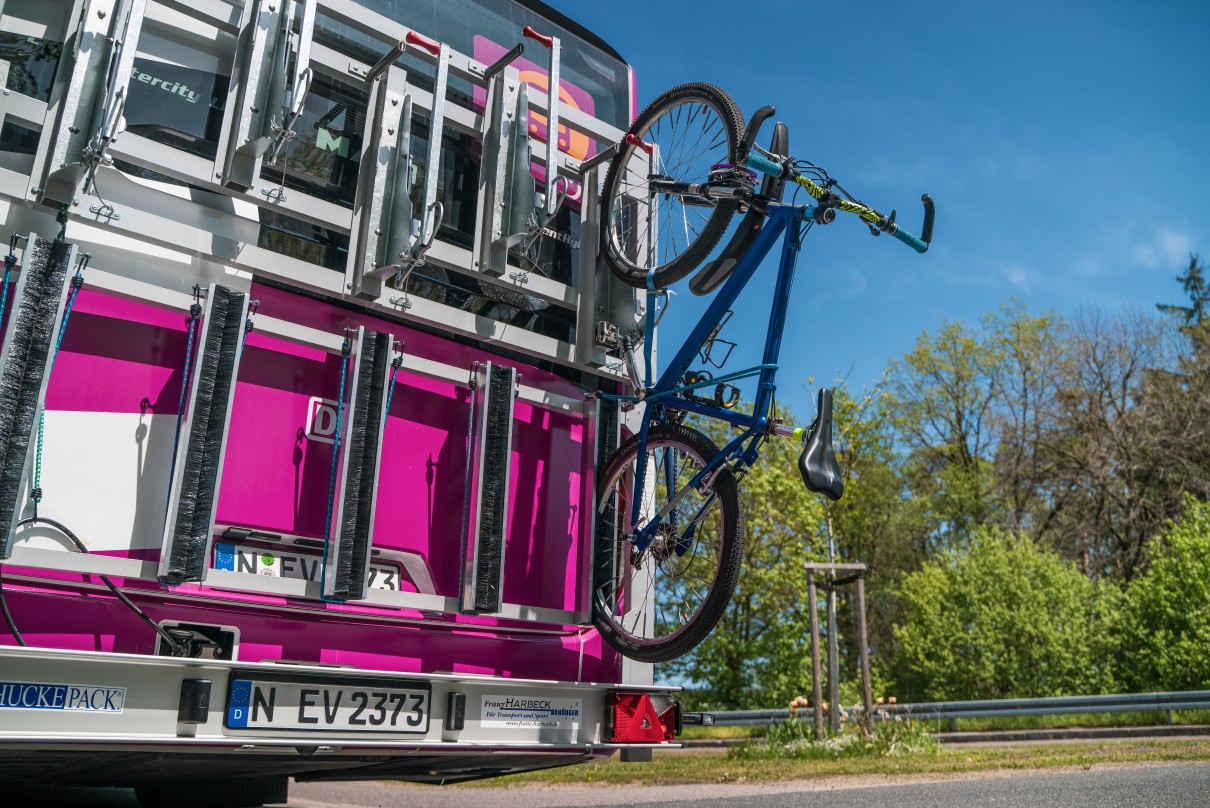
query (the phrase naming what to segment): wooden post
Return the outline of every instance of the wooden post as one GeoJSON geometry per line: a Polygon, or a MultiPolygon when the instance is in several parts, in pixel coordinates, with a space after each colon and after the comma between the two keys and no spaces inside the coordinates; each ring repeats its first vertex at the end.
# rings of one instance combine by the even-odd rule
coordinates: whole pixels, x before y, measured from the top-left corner
{"type": "Polygon", "coordinates": [[[808,566],[808,597],[811,653],[812,667],[812,694],[813,716],[816,739],[823,740],[824,736],[822,701],[821,665],[820,652],[820,640],[817,593],[814,570],[808,566]]]}
{"type": "Polygon", "coordinates": [[[863,697],[864,720],[868,728],[872,729],[873,713],[873,702],[868,650],[867,621],[864,580],[864,572],[858,572],[856,580],[859,654],[863,697]]]}
{"type": "Polygon", "coordinates": [[[837,612],[837,597],[834,572],[829,570],[826,577],[828,588],[826,599],[828,642],[828,683],[829,705],[829,730],[832,735],[839,734],[840,723],[839,694],[839,658],[837,612]]]}

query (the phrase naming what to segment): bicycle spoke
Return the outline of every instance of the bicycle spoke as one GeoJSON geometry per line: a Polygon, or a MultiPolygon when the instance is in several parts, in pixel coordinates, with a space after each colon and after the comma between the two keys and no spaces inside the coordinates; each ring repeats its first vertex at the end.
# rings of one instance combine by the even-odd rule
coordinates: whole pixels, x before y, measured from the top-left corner
{"type": "Polygon", "coordinates": [[[700,182],[706,179],[713,164],[726,161],[728,138],[726,126],[716,109],[698,101],[673,106],[654,120],[639,137],[656,145],[657,164],[648,169],[626,170],[619,184],[620,197],[652,206],[647,217],[629,214],[630,208],[619,203],[610,213],[613,231],[626,252],[636,265],[656,268],[673,262],[702,236],[715,209],[711,206],[686,204],[686,198],[678,195],[662,195],[654,191],[646,175],[648,171],[682,182],[700,182]],[[643,255],[649,256],[646,262],[635,260],[643,255]]]}
{"type": "Polygon", "coordinates": [[[638,637],[644,630],[644,604],[651,604],[656,638],[673,634],[693,619],[705,603],[717,575],[720,561],[719,555],[716,498],[714,492],[687,491],[691,495],[666,515],[666,521],[658,525],[650,524],[662,508],[700,472],[704,462],[676,446],[656,446],[648,449],[643,481],[634,477],[637,468],[631,467],[618,477],[618,486],[609,501],[613,507],[630,507],[622,493],[621,479],[632,479],[640,502],[638,522],[633,532],[637,534],[648,528],[653,529],[639,563],[630,558],[630,543],[623,543],[610,578],[612,591],[607,594],[617,619],[625,631],[638,637]],[[695,530],[689,548],[680,550],[690,527],[695,530]],[[688,519],[679,514],[692,514],[688,519]]]}

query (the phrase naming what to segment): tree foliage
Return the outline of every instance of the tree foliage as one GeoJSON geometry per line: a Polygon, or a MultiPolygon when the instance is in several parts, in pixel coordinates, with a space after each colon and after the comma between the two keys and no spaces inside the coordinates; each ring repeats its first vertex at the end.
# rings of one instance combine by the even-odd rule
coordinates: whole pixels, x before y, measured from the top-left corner
{"type": "Polygon", "coordinates": [[[1150,565],[1146,572],[1131,582],[1125,594],[1125,605],[1117,632],[1120,639],[1120,658],[1123,662],[1119,674],[1122,689],[1135,692],[1182,690],[1200,690],[1210,688],[1210,504],[1188,498],[1183,518],[1172,525],[1152,546],[1150,565]]]}
{"type": "MultiPolygon", "coordinates": [[[[1202,261],[1194,256],[1177,280],[1188,300],[1158,306],[1159,312],[1087,310],[1068,321],[1012,301],[973,324],[943,321],[934,332],[925,332],[873,390],[855,393],[842,382],[836,386],[834,439],[845,481],[846,497],[834,504],[804,492],[794,465],[798,447],[775,439],[741,489],[750,527],[748,554],[735,601],[715,634],[692,656],[675,664],[681,678],[698,684],[704,705],[718,708],[776,704],[809,688],[803,562],[834,549],[838,560],[867,563],[869,642],[876,674],[905,698],[933,699],[1047,695],[1126,688],[1206,687],[1210,654],[1208,507],[1210,483],[1210,290],[1202,261]]],[[[839,622],[845,677],[856,677],[853,593],[840,589],[839,622]]]]}
{"type": "Polygon", "coordinates": [[[895,628],[900,647],[897,668],[898,682],[908,696],[936,699],[1004,698],[1099,692],[1110,680],[1103,642],[1106,606],[1114,602],[1115,590],[1106,584],[1093,582],[1055,553],[1039,548],[1033,540],[994,529],[977,530],[964,549],[950,549],[906,577],[899,591],[904,603],[905,623],[895,628]]]}

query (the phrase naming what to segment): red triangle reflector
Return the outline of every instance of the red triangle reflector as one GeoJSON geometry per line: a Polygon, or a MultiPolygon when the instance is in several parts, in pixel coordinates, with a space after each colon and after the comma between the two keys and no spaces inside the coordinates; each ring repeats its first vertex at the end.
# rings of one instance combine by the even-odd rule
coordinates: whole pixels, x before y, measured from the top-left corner
{"type": "Polygon", "coordinates": [[[658,715],[651,700],[647,695],[643,695],[640,700],[635,713],[635,720],[632,724],[628,739],[633,742],[645,742],[658,743],[665,740],[665,732],[658,715]]]}

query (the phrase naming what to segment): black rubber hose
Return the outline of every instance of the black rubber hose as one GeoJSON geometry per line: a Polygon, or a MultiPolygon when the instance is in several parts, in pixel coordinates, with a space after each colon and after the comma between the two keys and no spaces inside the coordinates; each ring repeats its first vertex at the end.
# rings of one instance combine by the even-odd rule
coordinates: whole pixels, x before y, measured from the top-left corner
{"type": "MultiPolygon", "coordinates": [[[[105,574],[99,576],[104,584],[109,588],[118,599],[156,632],[172,650],[174,656],[183,656],[185,650],[170,633],[157,624],[122,592],[105,574]]],[[[81,553],[88,554],[89,552],[84,544],[69,528],[55,520],[44,517],[27,517],[17,522],[17,527],[29,524],[43,523],[51,526],[70,539],[81,553]]],[[[8,620],[7,606],[4,611],[8,620]]],[[[9,626],[15,631],[10,621],[9,626]]]]}
{"type": "Polygon", "coordinates": [[[11,633],[18,644],[23,647],[29,647],[27,643],[16,626],[4,596],[2,574],[3,565],[0,563],[0,610],[3,614],[4,619],[11,633]]]}

